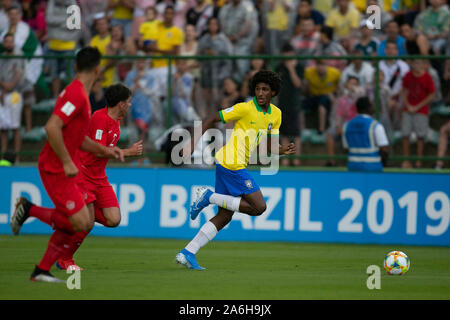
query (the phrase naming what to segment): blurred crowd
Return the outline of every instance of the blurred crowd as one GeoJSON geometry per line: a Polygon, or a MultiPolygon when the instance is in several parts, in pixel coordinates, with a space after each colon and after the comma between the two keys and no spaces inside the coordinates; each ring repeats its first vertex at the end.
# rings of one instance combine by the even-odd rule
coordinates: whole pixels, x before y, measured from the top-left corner
{"type": "MultiPolygon", "coordinates": [[[[430,111],[434,106],[450,104],[450,60],[426,59],[405,61],[404,55],[450,55],[450,10],[447,0],[21,0],[1,0],[0,19],[1,55],[72,55],[80,48],[87,45],[95,46],[105,55],[138,55],[141,59],[102,59],[101,76],[93,88],[90,98],[93,111],[105,106],[103,89],[120,80],[133,90],[132,107],[126,125],[135,126],[139,135],[151,149],[167,128],[169,115],[174,125],[202,118],[214,111],[250,99],[248,81],[259,69],[270,68],[276,70],[282,78],[283,88],[274,103],[283,110],[283,122],[280,132],[282,139],[295,142],[300,155],[302,130],[314,129],[325,142],[327,153],[333,155],[344,124],[356,115],[355,101],[366,95],[374,106],[379,102],[378,117],[392,140],[395,132],[401,132],[403,155],[410,155],[410,136],[417,138],[417,155],[423,155],[423,142],[428,132],[430,111]],[[256,56],[261,54],[290,56],[296,55],[309,56],[305,59],[265,60],[256,56]],[[163,55],[187,56],[206,55],[212,59],[172,59],[171,69],[163,55]],[[363,58],[376,56],[387,57],[379,62],[379,74],[375,74],[375,61],[363,58]],[[362,59],[318,59],[318,55],[339,57],[351,55],[362,59]],[[235,55],[254,55],[255,59],[224,59],[235,55]],[[66,10],[76,4],[81,12],[81,20],[77,21],[76,12],[66,10]],[[376,6],[377,10],[367,13],[368,6],[376,6]],[[379,80],[379,94],[375,93],[375,83],[379,80]],[[67,27],[80,22],[80,28],[67,27]]],[[[71,60],[59,59],[0,59],[0,111],[1,153],[7,152],[8,131],[13,131],[15,152],[21,149],[20,127],[23,113],[26,132],[33,129],[31,106],[43,98],[56,98],[65,85],[66,75],[74,72],[71,60]]],[[[440,131],[440,156],[446,155],[450,126],[447,122],[440,131]]],[[[402,167],[421,167],[421,162],[403,161],[402,167]]],[[[284,165],[301,165],[300,160],[284,160],[284,165]]],[[[334,159],[326,164],[334,167],[334,159]]],[[[435,167],[442,167],[443,163],[438,161],[435,167]]]]}

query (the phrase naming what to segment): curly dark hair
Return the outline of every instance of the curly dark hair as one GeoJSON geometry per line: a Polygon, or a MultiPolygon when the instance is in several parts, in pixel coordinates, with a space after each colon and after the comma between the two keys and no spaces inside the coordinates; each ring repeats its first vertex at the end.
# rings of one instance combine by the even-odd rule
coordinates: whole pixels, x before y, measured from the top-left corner
{"type": "Polygon", "coordinates": [[[260,83],[264,83],[269,85],[271,89],[271,90],[275,91],[275,95],[273,96],[277,96],[280,91],[281,87],[281,80],[280,76],[276,73],[272,71],[268,70],[261,70],[255,74],[249,83],[250,94],[253,96],[255,95],[255,89],[257,84],[260,83]]]}

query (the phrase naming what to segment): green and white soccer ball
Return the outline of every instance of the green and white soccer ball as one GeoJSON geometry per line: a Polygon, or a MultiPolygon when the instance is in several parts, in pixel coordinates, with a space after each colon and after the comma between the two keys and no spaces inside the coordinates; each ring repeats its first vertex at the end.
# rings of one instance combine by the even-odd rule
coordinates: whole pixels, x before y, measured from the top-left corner
{"type": "Polygon", "coordinates": [[[407,255],[404,253],[400,251],[392,251],[387,254],[384,260],[384,268],[388,274],[393,275],[403,275],[409,270],[410,266],[410,261],[407,255]]]}

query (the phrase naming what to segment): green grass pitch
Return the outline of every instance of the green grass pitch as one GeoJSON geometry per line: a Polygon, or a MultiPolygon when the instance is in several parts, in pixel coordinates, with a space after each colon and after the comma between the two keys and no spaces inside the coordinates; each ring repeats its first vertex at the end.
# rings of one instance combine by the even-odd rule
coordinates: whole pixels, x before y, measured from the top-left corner
{"type": "MultiPolygon", "coordinates": [[[[238,242],[212,241],[198,253],[199,264],[208,269],[204,271],[193,271],[177,266],[174,262],[175,255],[188,242],[183,240],[128,238],[88,237],[75,257],[78,264],[86,269],[81,272],[81,290],[70,290],[63,284],[34,283],[29,281],[29,275],[45,250],[49,236],[25,235],[16,236],[2,235],[0,239],[0,299],[173,299],[178,300],[201,299],[280,299],[284,300],[315,299],[450,299],[450,248],[439,247],[337,244],[238,242]],[[411,260],[411,268],[405,276],[388,276],[382,268],[384,255],[394,249],[405,251],[411,260]],[[381,269],[381,289],[369,290],[366,285],[369,276],[366,272],[368,265],[378,265],[381,269]]],[[[59,278],[66,279],[71,276],[53,267],[52,273],[59,278]]]]}

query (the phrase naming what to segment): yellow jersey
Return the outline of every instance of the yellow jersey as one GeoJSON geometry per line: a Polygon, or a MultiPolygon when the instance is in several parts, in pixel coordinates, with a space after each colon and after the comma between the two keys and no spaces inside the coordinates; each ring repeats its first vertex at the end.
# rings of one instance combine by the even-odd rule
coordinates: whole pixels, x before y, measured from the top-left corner
{"type": "Polygon", "coordinates": [[[281,31],[289,29],[288,28],[289,18],[288,14],[285,10],[282,3],[278,2],[279,3],[275,4],[276,8],[272,11],[267,12],[267,22],[266,20],[267,25],[267,29],[272,30],[277,30],[281,31]]]}
{"type": "Polygon", "coordinates": [[[76,42],[74,41],[68,41],[57,39],[49,39],[49,49],[56,51],[70,51],[75,50],[76,46],[76,42]]]}
{"type": "MultiPolygon", "coordinates": [[[[121,5],[117,6],[116,6],[113,11],[112,18],[123,20],[129,20],[133,19],[133,9],[131,9],[125,6],[119,6],[121,5]]],[[[119,0],[115,0],[116,4],[118,1],[119,0]]]]}
{"type": "MultiPolygon", "coordinates": [[[[110,35],[105,36],[107,37],[101,38],[98,34],[91,39],[90,46],[95,47],[99,50],[102,55],[106,55],[107,47],[110,43],[111,39],[110,35]]],[[[104,71],[104,79],[102,82],[102,87],[104,88],[108,87],[113,84],[114,80],[115,67],[111,67],[104,71]]],[[[107,60],[105,59],[101,59],[101,61],[100,65],[102,68],[107,64],[107,60]]]]}
{"type": "MultiPolygon", "coordinates": [[[[160,23],[157,33],[156,40],[156,44],[158,49],[163,50],[170,50],[177,46],[181,46],[184,41],[184,33],[181,29],[176,26],[167,27],[162,23],[160,23]]],[[[168,66],[168,60],[164,59],[153,59],[152,64],[154,68],[164,67],[168,66]]],[[[175,61],[172,62],[174,65],[175,61]]]]}
{"type": "Polygon", "coordinates": [[[361,15],[359,11],[355,8],[350,6],[346,14],[342,15],[338,9],[334,9],[329,13],[327,18],[325,22],[326,25],[331,27],[335,29],[335,34],[340,38],[344,38],[350,35],[351,30],[359,28],[360,21],[361,19],[361,15]]]}
{"type": "Polygon", "coordinates": [[[352,1],[354,5],[361,13],[365,13],[365,12],[367,8],[367,0],[352,0],[352,1]]]}
{"type": "Polygon", "coordinates": [[[159,20],[155,19],[151,21],[146,21],[141,24],[139,28],[139,33],[142,37],[143,40],[150,40],[155,41],[157,37],[158,33],[159,24],[161,23],[159,20]]]}
{"type": "Polygon", "coordinates": [[[340,75],[341,75],[339,70],[333,67],[327,67],[326,74],[324,78],[320,77],[315,66],[310,66],[305,71],[304,77],[308,82],[309,87],[309,91],[312,96],[326,95],[332,93],[336,90],[340,80],[340,75]]]}
{"type": "Polygon", "coordinates": [[[271,103],[266,113],[258,104],[256,98],[250,101],[236,104],[229,108],[218,111],[223,124],[231,121],[235,122],[232,133],[228,141],[216,154],[216,161],[222,166],[230,170],[240,170],[246,168],[250,157],[254,150],[265,137],[269,136],[278,135],[281,122],[281,110],[271,103]]]}

